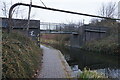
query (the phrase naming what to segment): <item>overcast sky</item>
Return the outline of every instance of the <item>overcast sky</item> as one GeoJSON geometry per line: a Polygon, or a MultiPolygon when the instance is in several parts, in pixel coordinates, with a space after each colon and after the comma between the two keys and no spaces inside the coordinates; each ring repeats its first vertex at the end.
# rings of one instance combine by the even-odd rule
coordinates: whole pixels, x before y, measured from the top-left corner
{"type": "MultiPolygon", "coordinates": [[[[98,11],[103,3],[115,2],[117,3],[120,1],[118,0],[42,0],[47,7],[49,7],[54,8],[67,10],[74,11],[82,13],[97,15],[99,15],[98,12],[98,11]]],[[[87,17],[75,15],[63,13],[50,11],[40,9],[36,9],[32,8],[32,14],[31,12],[32,18],[33,19],[41,20],[41,22],[53,22],[62,23],[77,22],[82,21],[84,18],[85,22],[85,23],[89,23],[89,21],[91,18],[92,17],[87,17]]],[[[30,3],[30,0],[0,0],[0,4],[2,4],[2,2],[6,2],[8,7],[10,6],[10,2],[12,1],[12,4],[19,2],[28,3],[30,3]]],[[[18,9],[25,9],[24,11],[19,13],[21,15],[23,15],[21,16],[25,18],[27,17],[27,13],[28,9],[27,11],[26,7],[22,7],[22,6],[18,9]]],[[[39,1],[41,0],[32,0],[32,1],[34,5],[38,5],[43,6],[41,2],[39,1]]],[[[1,10],[0,11],[0,17],[2,17],[3,16],[1,10]]],[[[0,8],[2,8],[2,5],[0,5],[0,8]]]]}

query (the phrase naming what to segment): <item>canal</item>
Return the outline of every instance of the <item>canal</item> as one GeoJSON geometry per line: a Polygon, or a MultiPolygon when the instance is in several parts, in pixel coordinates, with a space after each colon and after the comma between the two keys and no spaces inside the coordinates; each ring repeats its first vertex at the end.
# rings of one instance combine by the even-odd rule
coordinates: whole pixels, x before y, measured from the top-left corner
{"type": "Polygon", "coordinates": [[[64,47],[59,47],[59,49],[63,54],[66,60],[73,70],[74,65],[75,66],[78,66],[78,70],[79,69],[82,71],[86,66],[86,68],[91,70],[95,70],[99,73],[103,73],[104,75],[109,77],[110,78],[119,78],[120,80],[120,67],[118,63],[119,61],[119,56],[111,55],[104,54],[98,53],[82,50],[76,48],[64,47]]]}

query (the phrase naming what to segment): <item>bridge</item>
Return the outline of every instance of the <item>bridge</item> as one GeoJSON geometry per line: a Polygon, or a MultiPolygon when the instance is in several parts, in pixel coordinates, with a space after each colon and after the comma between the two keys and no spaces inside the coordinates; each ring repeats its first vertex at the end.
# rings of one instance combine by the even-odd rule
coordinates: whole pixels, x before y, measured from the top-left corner
{"type": "Polygon", "coordinates": [[[78,32],[74,32],[62,31],[50,30],[40,30],[40,33],[43,34],[78,34],[78,32]]]}
{"type": "MultiPolygon", "coordinates": [[[[70,46],[73,47],[78,47],[78,48],[85,44],[87,42],[94,40],[98,40],[104,38],[109,35],[109,28],[107,27],[101,26],[97,26],[83,25],[84,26],[79,26],[77,29],[77,31],[73,30],[74,31],[65,31],[59,28],[60,29],[52,29],[54,30],[48,29],[40,30],[40,33],[43,34],[70,34],[70,46]]],[[[59,27],[58,25],[57,27],[59,27]]]]}
{"type": "MultiPolygon", "coordinates": [[[[107,36],[108,35],[110,34],[108,33],[109,31],[108,27],[100,26],[92,26],[88,25],[78,26],[76,28],[76,25],[72,25],[72,28],[70,25],[61,23],[55,23],[41,22],[38,20],[30,20],[29,35],[31,37],[34,39],[37,39],[39,44],[40,42],[40,38],[39,40],[40,34],[71,34],[70,45],[73,47],[79,47],[86,43],[87,42],[93,40],[98,40],[103,38],[107,36]],[[77,29],[77,30],[74,29],[78,28],[77,29]],[[43,26],[43,30],[42,28],[43,26]],[[67,27],[69,28],[66,28],[67,27]]],[[[24,34],[28,34],[26,30],[25,30],[27,27],[27,20],[17,19],[13,19],[13,25],[12,29],[16,31],[20,31],[24,33],[24,34]]],[[[0,18],[3,20],[0,20],[2,24],[2,28],[5,29],[9,28],[8,27],[7,24],[8,26],[8,18],[0,18]]]]}
{"type": "Polygon", "coordinates": [[[85,26],[81,26],[79,29],[79,30],[78,34],[74,34],[71,36],[71,40],[69,41],[72,43],[70,43],[72,47],[80,47],[86,43],[87,42],[94,40],[99,40],[108,36],[109,34],[109,28],[107,27],[101,26],[97,26],[83,25],[85,26]]]}

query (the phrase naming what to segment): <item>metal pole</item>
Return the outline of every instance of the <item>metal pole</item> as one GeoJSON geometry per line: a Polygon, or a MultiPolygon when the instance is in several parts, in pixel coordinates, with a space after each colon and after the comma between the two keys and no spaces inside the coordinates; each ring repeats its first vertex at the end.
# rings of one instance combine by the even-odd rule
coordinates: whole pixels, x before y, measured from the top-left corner
{"type": "Polygon", "coordinates": [[[27,31],[29,37],[29,33],[30,21],[30,16],[31,10],[32,0],[30,0],[30,3],[28,15],[28,24],[27,31]]]}

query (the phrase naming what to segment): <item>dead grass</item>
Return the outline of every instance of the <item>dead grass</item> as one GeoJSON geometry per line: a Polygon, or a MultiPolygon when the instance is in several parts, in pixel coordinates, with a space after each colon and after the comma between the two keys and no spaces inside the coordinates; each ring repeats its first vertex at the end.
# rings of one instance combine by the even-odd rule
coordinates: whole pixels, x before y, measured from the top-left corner
{"type": "Polygon", "coordinates": [[[3,72],[3,78],[31,78],[35,76],[34,74],[38,71],[38,67],[39,68],[41,64],[39,63],[41,63],[42,55],[41,49],[37,46],[37,44],[29,38],[25,36],[20,34],[20,33],[13,32],[9,34],[8,34],[5,32],[3,32],[3,36],[2,39],[3,37],[2,41],[3,39],[2,45],[3,45],[2,49],[3,53],[2,51],[3,68],[2,70],[3,72]]]}

